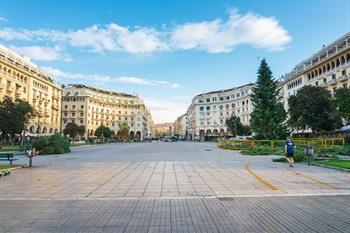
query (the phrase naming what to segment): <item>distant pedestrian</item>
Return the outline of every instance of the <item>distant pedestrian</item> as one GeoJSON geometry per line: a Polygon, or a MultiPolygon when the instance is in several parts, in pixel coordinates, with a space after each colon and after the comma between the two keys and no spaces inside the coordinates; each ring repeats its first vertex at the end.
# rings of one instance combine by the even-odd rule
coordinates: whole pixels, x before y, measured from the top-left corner
{"type": "Polygon", "coordinates": [[[287,139],[285,143],[285,150],[286,158],[289,163],[289,166],[292,167],[294,166],[294,151],[296,147],[294,142],[293,142],[291,137],[287,137],[287,139]]]}

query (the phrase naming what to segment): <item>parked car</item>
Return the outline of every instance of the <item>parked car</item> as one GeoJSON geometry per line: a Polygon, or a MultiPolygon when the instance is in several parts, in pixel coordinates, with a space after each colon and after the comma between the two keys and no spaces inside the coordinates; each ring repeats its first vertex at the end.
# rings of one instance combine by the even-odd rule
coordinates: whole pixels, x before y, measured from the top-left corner
{"type": "Polygon", "coordinates": [[[173,136],[164,136],[162,140],[164,142],[176,142],[177,140],[177,138],[173,136]]]}

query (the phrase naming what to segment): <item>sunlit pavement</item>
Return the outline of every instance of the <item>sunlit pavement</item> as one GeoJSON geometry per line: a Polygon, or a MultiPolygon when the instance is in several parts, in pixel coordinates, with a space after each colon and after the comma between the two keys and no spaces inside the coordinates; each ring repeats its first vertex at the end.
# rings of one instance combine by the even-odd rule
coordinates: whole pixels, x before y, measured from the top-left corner
{"type": "MultiPolygon", "coordinates": [[[[214,143],[154,143],[118,144],[76,147],[71,154],[34,157],[34,168],[16,170],[9,176],[0,179],[0,232],[350,232],[350,173],[334,170],[297,164],[295,168],[288,168],[287,164],[271,162],[271,156],[242,156],[232,151],[218,149],[214,143]]],[[[24,157],[18,163],[27,162],[24,157]]]]}

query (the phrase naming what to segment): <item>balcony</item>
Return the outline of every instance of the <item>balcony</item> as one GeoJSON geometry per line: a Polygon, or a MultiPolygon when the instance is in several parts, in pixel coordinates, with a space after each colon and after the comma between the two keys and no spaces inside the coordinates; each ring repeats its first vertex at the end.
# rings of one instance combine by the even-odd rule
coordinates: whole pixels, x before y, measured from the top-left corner
{"type": "Polygon", "coordinates": [[[337,79],[340,81],[344,81],[348,79],[349,77],[349,75],[347,74],[343,74],[342,76],[337,79]]]}

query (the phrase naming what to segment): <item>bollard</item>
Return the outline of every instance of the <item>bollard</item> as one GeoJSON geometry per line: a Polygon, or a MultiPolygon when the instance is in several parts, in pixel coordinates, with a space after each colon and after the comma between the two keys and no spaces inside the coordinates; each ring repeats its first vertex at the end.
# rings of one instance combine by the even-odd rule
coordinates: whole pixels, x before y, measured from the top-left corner
{"type": "Polygon", "coordinates": [[[304,150],[304,154],[308,156],[307,157],[308,166],[310,166],[311,159],[313,155],[313,150],[312,146],[307,146],[304,150]]]}

